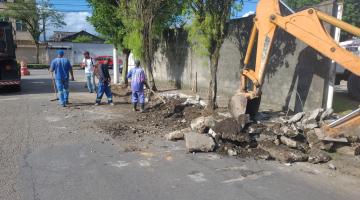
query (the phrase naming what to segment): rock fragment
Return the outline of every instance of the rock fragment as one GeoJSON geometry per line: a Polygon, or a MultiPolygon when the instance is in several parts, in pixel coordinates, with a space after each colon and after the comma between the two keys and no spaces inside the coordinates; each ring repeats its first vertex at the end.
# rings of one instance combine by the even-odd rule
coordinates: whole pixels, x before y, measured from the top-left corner
{"type": "Polygon", "coordinates": [[[336,152],[342,154],[346,155],[355,156],[360,155],[360,145],[355,145],[353,146],[343,146],[336,148],[336,152]]]}
{"type": "Polygon", "coordinates": [[[289,147],[293,148],[297,148],[299,146],[298,142],[292,139],[288,138],[284,136],[281,136],[280,139],[281,143],[282,143],[288,146],[289,147]]]}
{"type": "Polygon", "coordinates": [[[295,123],[301,120],[305,114],[305,112],[300,112],[298,113],[293,116],[288,120],[287,119],[287,123],[292,124],[290,123],[295,123]]]}
{"type": "Polygon", "coordinates": [[[165,135],[165,138],[170,141],[173,141],[180,140],[184,139],[184,133],[189,132],[192,130],[189,128],[184,129],[175,131],[174,131],[165,135]]]}
{"type": "Polygon", "coordinates": [[[317,149],[311,149],[309,153],[309,155],[308,162],[311,163],[315,164],[320,163],[325,163],[331,160],[331,158],[329,154],[321,150],[317,149]]]}
{"type": "Polygon", "coordinates": [[[260,142],[259,147],[260,148],[268,152],[271,156],[272,157],[280,161],[287,162],[300,162],[307,161],[308,157],[307,155],[298,150],[292,149],[286,146],[282,145],[278,145],[278,146],[271,142],[267,141],[262,141],[264,142],[260,142]]]}
{"type": "Polygon", "coordinates": [[[215,146],[214,140],[210,137],[205,134],[199,134],[195,132],[190,132],[185,134],[186,151],[189,153],[194,152],[211,152],[214,150],[215,146]]]}
{"type": "Polygon", "coordinates": [[[210,128],[214,126],[215,126],[216,121],[215,120],[212,116],[204,117],[202,116],[197,118],[193,120],[192,120],[190,125],[192,130],[197,131],[199,133],[204,133],[210,128]]]}

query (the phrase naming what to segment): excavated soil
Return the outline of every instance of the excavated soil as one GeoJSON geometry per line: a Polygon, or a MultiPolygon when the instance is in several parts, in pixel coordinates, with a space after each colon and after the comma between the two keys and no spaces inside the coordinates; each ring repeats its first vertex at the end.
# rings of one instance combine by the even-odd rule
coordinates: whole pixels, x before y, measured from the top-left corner
{"type": "Polygon", "coordinates": [[[117,139],[121,142],[130,147],[126,150],[135,151],[146,148],[151,144],[153,140],[159,137],[163,137],[166,133],[185,128],[190,126],[191,120],[200,116],[203,114],[203,107],[196,105],[184,105],[185,99],[180,99],[168,98],[165,105],[161,100],[154,99],[148,104],[144,113],[137,112],[132,116],[127,119],[104,121],[98,122],[97,125],[99,127],[106,133],[117,139]]]}

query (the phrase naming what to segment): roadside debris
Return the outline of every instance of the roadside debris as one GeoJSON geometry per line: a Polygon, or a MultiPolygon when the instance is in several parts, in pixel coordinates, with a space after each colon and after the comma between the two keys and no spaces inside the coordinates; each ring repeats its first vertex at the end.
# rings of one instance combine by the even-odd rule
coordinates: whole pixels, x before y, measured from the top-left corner
{"type": "Polygon", "coordinates": [[[211,152],[213,151],[215,147],[215,143],[213,139],[207,135],[203,134],[199,134],[195,132],[190,132],[185,134],[186,151],[190,153],[193,152],[211,152]]]}
{"type": "MultiPolygon", "coordinates": [[[[190,126],[193,132],[185,135],[186,145],[187,152],[199,151],[203,152],[216,151],[225,155],[243,157],[252,157],[256,159],[269,159],[273,158],[282,162],[290,163],[294,162],[325,163],[331,160],[330,153],[337,152],[349,155],[360,155],[360,147],[359,138],[353,136],[333,138],[325,136],[320,127],[327,120],[332,117],[333,110],[324,110],[320,108],[310,112],[303,112],[287,117],[272,118],[266,121],[256,122],[251,121],[248,115],[240,115],[237,119],[228,117],[222,113],[218,115],[214,114],[206,117],[202,116],[192,120],[190,126]]],[[[176,133],[181,135],[180,131],[176,133]]]]}

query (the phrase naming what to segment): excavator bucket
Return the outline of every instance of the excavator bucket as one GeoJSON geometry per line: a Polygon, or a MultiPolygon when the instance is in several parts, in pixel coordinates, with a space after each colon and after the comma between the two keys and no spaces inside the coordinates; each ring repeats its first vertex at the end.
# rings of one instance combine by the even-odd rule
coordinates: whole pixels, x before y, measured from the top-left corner
{"type": "Polygon", "coordinates": [[[248,114],[251,116],[249,117],[254,117],[258,111],[259,109],[261,98],[261,97],[256,98],[252,99],[248,99],[245,93],[238,93],[231,97],[231,98],[229,102],[229,110],[233,117],[237,119],[240,115],[244,114],[248,114]]]}

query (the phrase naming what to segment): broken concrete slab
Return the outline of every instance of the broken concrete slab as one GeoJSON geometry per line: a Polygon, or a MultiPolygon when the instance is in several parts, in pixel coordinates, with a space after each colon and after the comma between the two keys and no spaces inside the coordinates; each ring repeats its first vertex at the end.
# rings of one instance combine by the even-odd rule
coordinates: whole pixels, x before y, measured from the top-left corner
{"type": "Polygon", "coordinates": [[[292,124],[290,123],[295,123],[299,121],[304,117],[305,113],[306,112],[300,112],[298,113],[293,116],[288,120],[287,119],[287,123],[292,124]]]}
{"type": "Polygon", "coordinates": [[[287,162],[303,162],[308,160],[308,156],[300,151],[298,150],[292,149],[284,145],[276,145],[273,143],[268,141],[264,141],[259,143],[259,148],[260,148],[268,152],[271,156],[272,157],[280,161],[287,162]]]}
{"type": "Polygon", "coordinates": [[[297,148],[299,146],[298,142],[292,139],[288,138],[284,136],[281,136],[280,139],[281,143],[282,143],[288,146],[289,147],[293,148],[297,148]]]}
{"type": "Polygon", "coordinates": [[[358,144],[359,145],[349,146],[344,146],[338,147],[336,148],[336,152],[342,154],[346,155],[355,156],[360,155],[360,145],[358,144]]]}
{"type": "Polygon", "coordinates": [[[238,154],[236,150],[232,149],[228,149],[227,153],[228,153],[229,156],[236,156],[238,154]]]}
{"type": "Polygon", "coordinates": [[[333,147],[333,143],[331,142],[327,142],[320,140],[315,132],[315,130],[307,130],[309,131],[305,132],[305,136],[310,148],[315,148],[327,151],[332,151],[333,147]]]}
{"type": "Polygon", "coordinates": [[[198,132],[199,133],[203,133],[207,132],[208,129],[214,127],[216,122],[215,118],[211,116],[206,117],[202,116],[197,118],[193,120],[192,120],[190,125],[191,129],[198,132]]]}
{"type": "Polygon", "coordinates": [[[312,119],[305,122],[302,122],[302,125],[303,129],[314,129],[319,127],[319,125],[317,121],[318,120],[312,119]]]}
{"type": "Polygon", "coordinates": [[[278,139],[278,136],[274,134],[267,132],[263,132],[265,133],[260,134],[258,138],[256,138],[256,141],[260,142],[263,141],[269,141],[273,142],[278,139]]]}
{"type": "Polygon", "coordinates": [[[303,118],[302,121],[303,124],[307,124],[309,120],[310,121],[312,120],[319,121],[321,115],[323,111],[323,108],[319,108],[317,109],[316,109],[310,112],[307,112],[303,118]]]}
{"type": "Polygon", "coordinates": [[[309,150],[309,155],[308,162],[315,164],[320,163],[325,163],[331,160],[331,158],[329,154],[319,149],[314,149],[316,148],[309,150]]]}
{"type": "Polygon", "coordinates": [[[188,153],[195,152],[211,152],[213,151],[215,147],[215,143],[213,139],[207,135],[205,134],[199,134],[195,132],[190,132],[183,135],[185,136],[186,150],[188,153]]]}
{"type": "Polygon", "coordinates": [[[184,134],[191,131],[191,129],[189,128],[184,129],[175,131],[174,131],[165,135],[165,138],[170,141],[173,141],[180,140],[184,139],[184,134]]]}
{"type": "Polygon", "coordinates": [[[249,134],[245,132],[242,132],[243,127],[242,129],[241,123],[240,125],[237,119],[236,121],[234,118],[228,118],[221,121],[216,123],[217,124],[213,127],[213,131],[214,131],[218,134],[220,134],[222,139],[228,140],[236,142],[249,142],[249,134]]]}

